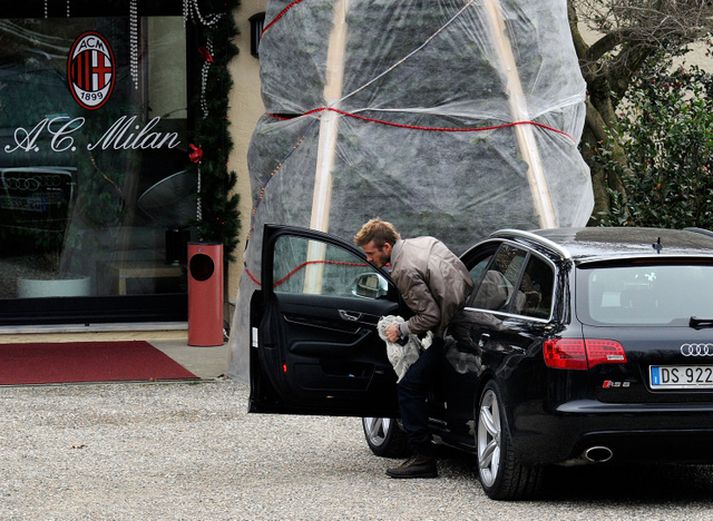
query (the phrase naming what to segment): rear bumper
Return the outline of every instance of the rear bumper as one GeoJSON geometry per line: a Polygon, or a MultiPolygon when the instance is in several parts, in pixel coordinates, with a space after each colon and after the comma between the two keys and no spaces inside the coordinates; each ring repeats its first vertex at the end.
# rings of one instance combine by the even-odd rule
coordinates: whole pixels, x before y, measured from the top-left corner
{"type": "Polygon", "coordinates": [[[668,430],[646,431],[610,432],[591,433],[583,437],[574,449],[574,453],[580,455],[589,447],[598,446],[605,446],[612,450],[613,455],[612,462],[635,461],[663,461],[697,463],[708,463],[713,462],[713,429],[707,430],[668,430]]]}
{"type": "Polygon", "coordinates": [[[581,400],[562,404],[554,412],[543,413],[543,408],[531,414],[521,409],[514,414],[515,421],[511,431],[514,450],[519,460],[527,464],[554,464],[579,459],[587,448],[595,446],[608,446],[613,452],[612,462],[635,460],[663,460],[689,462],[713,462],[713,407],[709,405],[686,404],[681,406],[637,404],[606,404],[592,400],[581,400]]]}

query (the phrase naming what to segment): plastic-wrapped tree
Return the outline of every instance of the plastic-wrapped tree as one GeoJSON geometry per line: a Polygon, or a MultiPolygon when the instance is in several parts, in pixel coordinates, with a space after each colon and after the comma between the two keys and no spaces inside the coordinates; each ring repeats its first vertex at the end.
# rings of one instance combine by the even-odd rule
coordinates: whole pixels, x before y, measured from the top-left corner
{"type": "Polygon", "coordinates": [[[277,0],[269,2],[260,50],[262,90],[266,113],[256,127],[248,159],[254,196],[250,246],[246,254],[247,271],[240,284],[240,304],[236,313],[233,374],[239,374],[246,363],[237,339],[245,337],[249,298],[260,278],[259,265],[262,227],[265,222],[282,222],[314,228],[349,239],[362,222],[377,215],[393,222],[405,236],[435,235],[459,252],[501,227],[535,228],[585,225],[592,210],[590,174],[577,149],[585,114],[585,88],[571,39],[565,0],[305,0],[297,1],[277,0]]]}

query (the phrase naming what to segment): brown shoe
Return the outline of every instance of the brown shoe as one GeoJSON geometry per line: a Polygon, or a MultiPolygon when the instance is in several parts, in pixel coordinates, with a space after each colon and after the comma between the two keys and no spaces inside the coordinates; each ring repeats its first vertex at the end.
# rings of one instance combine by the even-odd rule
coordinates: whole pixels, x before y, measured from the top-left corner
{"type": "Polygon", "coordinates": [[[435,458],[421,455],[416,455],[404,461],[400,466],[386,469],[386,474],[393,478],[436,478],[438,474],[435,458]]]}

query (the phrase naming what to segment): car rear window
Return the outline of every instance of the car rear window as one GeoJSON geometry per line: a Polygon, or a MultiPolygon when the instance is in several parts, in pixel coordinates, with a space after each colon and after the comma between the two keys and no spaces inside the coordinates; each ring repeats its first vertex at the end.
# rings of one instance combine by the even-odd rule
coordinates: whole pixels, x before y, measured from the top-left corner
{"type": "Polygon", "coordinates": [[[688,325],[690,317],[713,318],[713,265],[653,265],[649,265],[578,268],[576,282],[576,302],[578,318],[584,323],[596,325],[615,325],[619,324],[642,325],[688,325]]]}

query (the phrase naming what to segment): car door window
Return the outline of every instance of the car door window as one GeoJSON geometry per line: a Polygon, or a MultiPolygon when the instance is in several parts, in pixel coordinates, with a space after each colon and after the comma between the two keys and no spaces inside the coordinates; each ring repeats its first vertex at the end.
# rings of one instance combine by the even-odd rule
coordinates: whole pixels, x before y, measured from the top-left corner
{"type": "Polygon", "coordinates": [[[273,269],[274,293],[293,294],[314,294],[339,297],[368,298],[377,298],[387,293],[386,281],[373,266],[346,249],[329,243],[297,236],[285,235],[277,238],[274,248],[273,269]]]}
{"type": "Polygon", "coordinates": [[[476,262],[474,266],[469,271],[473,284],[473,288],[466,302],[466,307],[474,307],[473,303],[478,291],[487,271],[486,269],[490,263],[494,253],[491,253],[476,262]]]}
{"type": "Polygon", "coordinates": [[[521,280],[513,312],[518,314],[536,318],[549,318],[550,316],[554,283],[554,272],[552,267],[547,262],[532,254],[529,259],[521,280]]]}
{"type": "Polygon", "coordinates": [[[469,273],[474,284],[474,287],[478,287],[480,284],[486,272],[486,268],[490,262],[492,255],[488,255],[488,256],[478,261],[474,267],[470,269],[469,273]]]}
{"type": "Polygon", "coordinates": [[[503,311],[508,309],[516,294],[515,289],[527,252],[504,243],[499,249],[484,275],[473,300],[472,307],[497,311],[503,311]]]}

